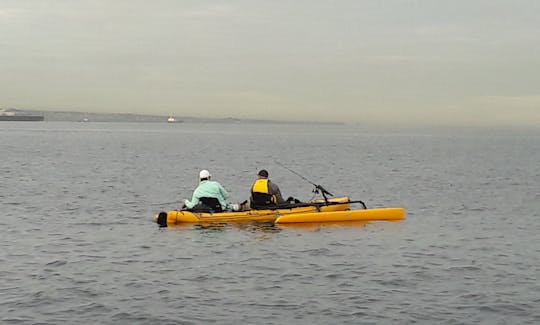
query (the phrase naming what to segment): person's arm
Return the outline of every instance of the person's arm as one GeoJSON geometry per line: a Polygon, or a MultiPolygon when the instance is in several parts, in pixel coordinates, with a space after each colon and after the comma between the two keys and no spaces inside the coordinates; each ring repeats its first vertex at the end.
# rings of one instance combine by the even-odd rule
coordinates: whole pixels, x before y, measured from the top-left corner
{"type": "Polygon", "coordinates": [[[279,188],[277,185],[272,182],[268,181],[269,186],[270,194],[276,196],[277,202],[279,204],[287,202],[283,199],[283,198],[279,188]]]}
{"type": "Polygon", "coordinates": [[[219,183],[218,182],[219,186],[219,190],[224,200],[224,201],[228,202],[229,198],[229,194],[228,193],[223,186],[219,183]]]}
{"type": "Polygon", "coordinates": [[[199,187],[197,187],[193,193],[192,200],[190,201],[186,200],[185,203],[186,207],[189,209],[191,209],[201,202],[199,201],[199,197],[198,193],[199,187]]]}

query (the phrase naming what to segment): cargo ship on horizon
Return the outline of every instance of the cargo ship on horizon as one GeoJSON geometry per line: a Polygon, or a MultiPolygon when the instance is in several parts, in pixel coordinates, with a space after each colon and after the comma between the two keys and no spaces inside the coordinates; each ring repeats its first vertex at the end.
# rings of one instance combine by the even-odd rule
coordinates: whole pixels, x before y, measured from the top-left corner
{"type": "Polygon", "coordinates": [[[14,110],[10,110],[0,109],[0,121],[44,121],[44,116],[42,115],[28,114],[18,112],[20,111],[14,110]]]}

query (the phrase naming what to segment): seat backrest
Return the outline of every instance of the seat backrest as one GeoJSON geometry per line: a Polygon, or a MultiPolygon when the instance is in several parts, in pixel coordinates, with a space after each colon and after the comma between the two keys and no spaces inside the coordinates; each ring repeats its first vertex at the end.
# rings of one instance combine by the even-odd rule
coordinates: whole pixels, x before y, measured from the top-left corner
{"type": "Polygon", "coordinates": [[[202,204],[203,205],[209,209],[208,213],[209,212],[221,212],[224,210],[223,209],[218,199],[213,197],[201,197],[199,200],[202,204]]]}
{"type": "Polygon", "coordinates": [[[250,205],[252,209],[266,209],[264,208],[275,206],[275,204],[272,199],[272,195],[266,193],[252,192],[252,195],[250,205]]]}

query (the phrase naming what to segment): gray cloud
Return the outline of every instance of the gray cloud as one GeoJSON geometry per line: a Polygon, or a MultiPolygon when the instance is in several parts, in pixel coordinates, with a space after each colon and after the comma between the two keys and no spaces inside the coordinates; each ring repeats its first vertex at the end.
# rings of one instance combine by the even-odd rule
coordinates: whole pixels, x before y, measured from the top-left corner
{"type": "Polygon", "coordinates": [[[0,7],[0,105],[26,108],[185,115],[373,123],[503,125],[540,125],[540,77],[536,67],[540,66],[540,2],[536,1],[258,1],[3,1],[0,7]]]}

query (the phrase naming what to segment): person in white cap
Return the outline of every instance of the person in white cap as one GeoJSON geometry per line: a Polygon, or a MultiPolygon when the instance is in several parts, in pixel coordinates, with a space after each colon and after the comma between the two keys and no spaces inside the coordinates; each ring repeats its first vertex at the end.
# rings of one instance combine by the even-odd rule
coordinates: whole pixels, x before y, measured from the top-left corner
{"type": "Polygon", "coordinates": [[[218,200],[223,210],[237,210],[240,208],[235,204],[231,204],[228,202],[229,196],[228,192],[224,188],[219,182],[211,180],[211,173],[207,170],[201,170],[199,174],[199,183],[198,187],[194,190],[191,201],[185,199],[184,204],[187,209],[192,209],[198,205],[202,204],[201,198],[214,198],[218,200]]]}

